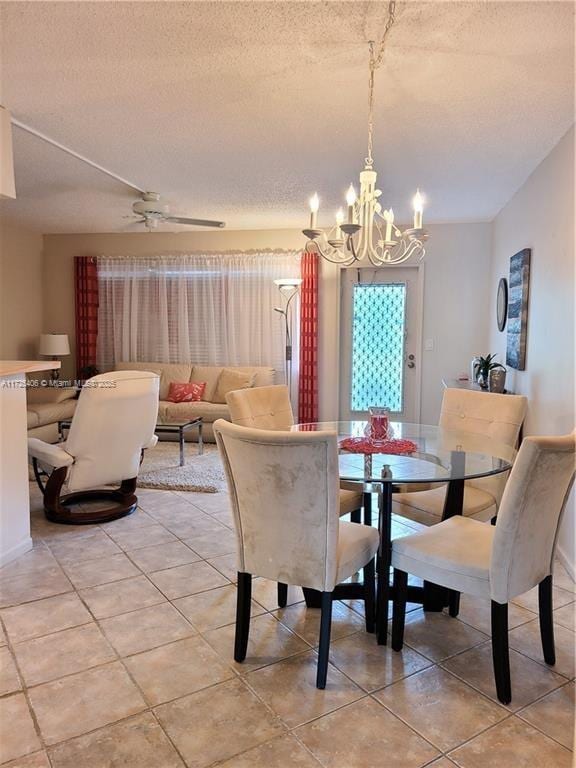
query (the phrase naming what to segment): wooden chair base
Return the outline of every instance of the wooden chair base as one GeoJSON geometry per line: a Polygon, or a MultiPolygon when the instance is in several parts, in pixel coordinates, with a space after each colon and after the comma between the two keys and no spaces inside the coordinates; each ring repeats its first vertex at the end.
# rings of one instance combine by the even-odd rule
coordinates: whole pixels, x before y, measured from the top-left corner
{"type": "Polygon", "coordinates": [[[138,501],[135,493],[137,478],[131,478],[122,482],[120,488],[116,489],[87,490],[61,496],[61,490],[66,478],[66,466],[54,470],[47,481],[44,491],[44,510],[46,518],[52,522],[61,524],[78,525],[95,524],[107,522],[129,515],[136,510],[138,501]],[[101,500],[109,500],[116,503],[112,506],[85,512],[76,512],[70,507],[76,504],[101,500]]]}

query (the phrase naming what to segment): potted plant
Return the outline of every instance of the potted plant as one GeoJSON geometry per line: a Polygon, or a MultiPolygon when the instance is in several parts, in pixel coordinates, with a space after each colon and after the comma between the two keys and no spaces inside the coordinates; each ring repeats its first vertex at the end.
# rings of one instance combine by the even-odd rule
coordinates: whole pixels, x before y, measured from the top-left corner
{"type": "Polygon", "coordinates": [[[496,369],[501,369],[505,370],[504,366],[499,363],[495,362],[496,354],[490,354],[484,357],[481,356],[476,359],[477,382],[483,389],[487,389],[489,384],[490,372],[496,369]]]}

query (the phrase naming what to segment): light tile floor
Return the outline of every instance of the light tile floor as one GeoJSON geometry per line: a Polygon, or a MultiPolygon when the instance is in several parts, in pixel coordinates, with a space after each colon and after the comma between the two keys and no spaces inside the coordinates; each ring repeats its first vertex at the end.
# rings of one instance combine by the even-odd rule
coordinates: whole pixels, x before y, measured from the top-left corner
{"type": "MultiPolygon", "coordinates": [[[[44,520],[38,491],[31,484],[34,549],[0,570],[0,764],[14,768],[204,768],[216,764],[231,768],[364,768],[370,766],[455,768],[568,768],[572,763],[574,707],[574,585],[561,565],[557,566],[555,596],[557,663],[553,670],[542,661],[534,593],[522,596],[510,608],[513,703],[507,708],[497,703],[492,676],[488,602],[463,596],[459,619],[428,613],[413,605],[407,621],[405,650],[398,655],[364,632],[361,601],[340,602],[335,605],[330,668],[325,692],[314,688],[319,611],[305,609],[300,590],[290,588],[288,608],[278,610],[275,584],[259,578],[254,581],[251,636],[246,662],[238,666],[232,658],[235,587],[234,544],[227,495],[141,490],[139,511],[130,517],[101,526],[71,527],[54,525],[44,520]]],[[[396,537],[412,532],[418,525],[398,518],[393,525],[396,537]]]]}

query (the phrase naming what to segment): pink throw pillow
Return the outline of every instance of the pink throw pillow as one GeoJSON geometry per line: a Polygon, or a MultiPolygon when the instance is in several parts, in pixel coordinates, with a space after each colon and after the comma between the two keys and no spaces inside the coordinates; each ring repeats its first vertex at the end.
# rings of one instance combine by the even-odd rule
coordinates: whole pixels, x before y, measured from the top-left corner
{"type": "Polygon", "coordinates": [[[206,382],[188,383],[171,382],[170,385],[167,400],[174,403],[189,402],[196,402],[201,401],[206,386],[206,382]]]}

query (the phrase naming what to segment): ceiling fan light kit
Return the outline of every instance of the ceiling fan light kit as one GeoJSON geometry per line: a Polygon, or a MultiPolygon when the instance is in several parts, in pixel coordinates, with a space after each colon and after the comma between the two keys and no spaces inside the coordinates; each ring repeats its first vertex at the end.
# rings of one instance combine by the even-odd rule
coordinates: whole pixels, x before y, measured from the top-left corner
{"type": "Polygon", "coordinates": [[[317,226],[317,217],[319,206],[318,194],[314,194],[310,200],[310,226],[302,231],[307,239],[306,251],[316,253],[327,261],[346,266],[368,259],[375,267],[402,263],[413,257],[421,260],[425,254],[424,244],[429,237],[423,226],[423,198],[418,189],[413,199],[414,218],[413,227],[401,231],[394,222],[393,208],[383,210],[379,199],[382,193],[376,186],[377,172],[373,169],[374,89],[375,73],[382,62],[386,40],[395,20],[395,1],[389,2],[386,26],[377,53],[373,41],[369,43],[368,149],[364,170],[360,174],[360,192],[358,196],[352,183],[346,195],[348,216],[345,224],[342,208],[337,211],[335,225],[327,232],[317,226]]]}

